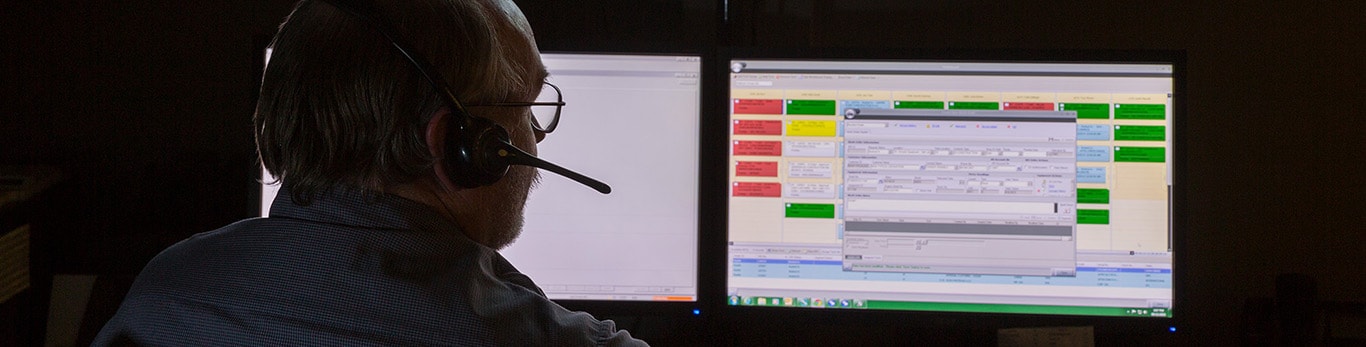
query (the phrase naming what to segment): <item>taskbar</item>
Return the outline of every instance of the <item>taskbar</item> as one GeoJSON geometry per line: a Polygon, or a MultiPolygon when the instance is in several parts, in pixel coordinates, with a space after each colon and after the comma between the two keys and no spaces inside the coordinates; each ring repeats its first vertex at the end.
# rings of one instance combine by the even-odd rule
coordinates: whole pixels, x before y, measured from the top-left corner
{"type": "Polygon", "coordinates": [[[869,300],[845,298],[790,297],[754,296],[730,296],[727,303],[732,306],[796,307],[838,309],[856,309],[979,313],[1031,314],[1093,316],[1172,318],[1172,308],[1136,307],[1065,306],[1057,305],[986,304],[968,303],[917,302],[877,300],[869,300]]]}
{"type": "Polygon", "coordinates": [[[696,297],[691,295],[640,295],[618,294],[580,294],[576,293],[570,294],[546,293],[548,298],[554,300],[574,300],[597,301],[648,301],[671,302],[692,302],[696,301],[696,297]]]}

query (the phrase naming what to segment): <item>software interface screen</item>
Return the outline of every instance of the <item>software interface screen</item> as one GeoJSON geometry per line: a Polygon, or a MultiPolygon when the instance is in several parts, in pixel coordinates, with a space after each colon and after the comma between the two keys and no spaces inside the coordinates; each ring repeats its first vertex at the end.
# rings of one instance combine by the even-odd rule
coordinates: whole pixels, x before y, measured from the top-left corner
{"type": "Polygon", "coordinates": [[[1170,234],[1173,70],[1170,64],[1057,64],[1031,63],[796,61],[735,59],[730,61],[729,260],[729,305],[790,307],[1170,317],[1172,313],[1172,251],[1170,234]]]}
{"type": "MultiPolygon", "coordinates": [[[[531,277],[553,300],[695,301],[697,289],[697,203],[700,57],[678,56],[545,54],[541,56],[550,73],[548,81],[560,87],[565,103],[558,127],[538,145],[538,156],[612,185],[613,191],[608,196],[544,170],[526,205],[524,227],[520,238],[501,253],[522,272],[531,277]]],[[[274,196],[273,185],[263,187],[263,216],[274,196]]]]}

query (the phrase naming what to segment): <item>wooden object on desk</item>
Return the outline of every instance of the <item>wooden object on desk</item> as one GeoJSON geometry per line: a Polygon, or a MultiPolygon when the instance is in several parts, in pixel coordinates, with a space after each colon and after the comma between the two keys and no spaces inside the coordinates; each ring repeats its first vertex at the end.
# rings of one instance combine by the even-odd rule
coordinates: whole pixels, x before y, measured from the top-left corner
{"type": "Polygon", "coordinates": [[[30,246],[29,225],[25,224],[0,236],[0,303],[6,302],[21,292],[29,288],[31,279],[30,274],[30,246]]]}
{"type": "Polygon", "coordinates": [[[0,166],[0,323],[0,346],[40,345],[42,341],[51,276],[50,271],[41,260],[45,257],[34,248],[35,237],[43,233],[33,226],[42,208],[39,196],[62,179],[61,171],[49,166],[0,166]]]}

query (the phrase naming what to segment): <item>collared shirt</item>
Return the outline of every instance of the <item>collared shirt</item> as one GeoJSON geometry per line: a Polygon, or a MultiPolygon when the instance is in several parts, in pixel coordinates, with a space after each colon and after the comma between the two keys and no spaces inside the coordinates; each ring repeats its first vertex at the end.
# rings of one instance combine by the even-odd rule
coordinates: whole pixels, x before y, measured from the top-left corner
{"type": "Polygon", "coordinates": [[[466,238],[455,225],[425,205],[393,195],[339,188],[315,198],[309,206],[297,205],[283,189],[272,205],[269,218],[247,219],[213,231],[198,234],[163,251],[142,270],[118,311],[97,336],[95,346],[133,342],[140,345],[243,345],[262,346],[307,345],[645,345],[608,321],[600,321],[586,313],[569,311],[546,298],[539,288],[495,251],[466,238]]]}

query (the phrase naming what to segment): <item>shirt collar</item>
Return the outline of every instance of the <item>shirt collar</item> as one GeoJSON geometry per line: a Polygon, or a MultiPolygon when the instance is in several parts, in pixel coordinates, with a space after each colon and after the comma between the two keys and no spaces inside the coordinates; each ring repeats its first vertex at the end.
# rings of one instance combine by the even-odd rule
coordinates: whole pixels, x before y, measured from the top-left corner
{"type": "Polygon", "coordinates": [[[379,251],[384,257],[384,271],[391,276],[406,277],[421,277],[443,271],[442,264],[452,263],[442,260],[466,254],[476,254],[487,267],[484,272],[532,291],[544,298],[544,293],[530,278],[520,272],[504,258],[495,251],[468,239],[456,224],[443,217],[427,205],[395,195],[352,187],[337,187],[315,195],[309,205],[298,205],[287,189],[281,188],[271,207],[269,218],[289,218],[334,225],[396,231],[406,236],[367,241],[367,251],[379,251]]]}
{"type": "Polygon", "coordinates": [[[273,203],[269,214],[270,218],[293,218],[329,224],[336,224],[366,228],[408,230],[446,234],[455,233],[463,237],[457,226],[427,205],[395,195],[348,186],[339,186],[315,194],[309,205],[296,204],[289,189],[281,188],[273,203]]]}

